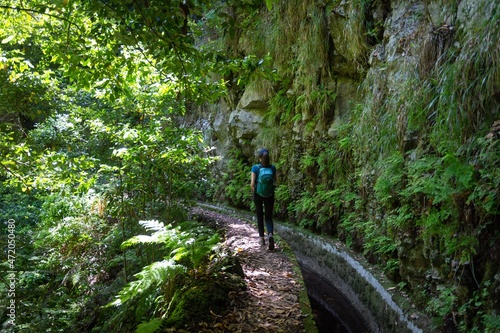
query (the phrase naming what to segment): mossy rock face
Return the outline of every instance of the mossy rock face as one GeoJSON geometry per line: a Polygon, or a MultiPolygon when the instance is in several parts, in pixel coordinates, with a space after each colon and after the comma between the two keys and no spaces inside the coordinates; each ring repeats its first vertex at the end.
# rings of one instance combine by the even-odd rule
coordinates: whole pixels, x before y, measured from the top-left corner
{"type": "Polygon", "coordinates": [[[166,322],[168,327],[183,328],[183,327],[195,325],[202,322],[209,322],[211,319],[211,313],[221,313],[226,310],[230,300],[229,293],[235,290],[242,290],[246,287],[242,278],[233,274],[222,274],[220,275],[211,275],[192,280],[188,285],[176,292],[172,305],[173,309],[166,322]]]}

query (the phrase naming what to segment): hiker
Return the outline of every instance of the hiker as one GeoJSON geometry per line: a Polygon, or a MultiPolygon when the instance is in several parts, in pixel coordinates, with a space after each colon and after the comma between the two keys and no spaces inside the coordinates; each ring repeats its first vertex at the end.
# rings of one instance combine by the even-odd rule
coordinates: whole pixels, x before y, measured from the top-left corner
{"type": "Polygon", "coordinates": [[[264,231],[264,220],[266,225],[266,229],[268,233],[269,250],[274,250],[273,225],[272,217],[274,205],[274,190],[276,186],[277,177],[276,174],[276,167],[270,163],[269,151],[264,148],[258,152],[259,164],[253,165],[251,171],[251,189],[253,192],[253,198],[255,205],[256,213],[257,217],[258,231],[260,238],[260,244],[265,246],[264,231]]]}

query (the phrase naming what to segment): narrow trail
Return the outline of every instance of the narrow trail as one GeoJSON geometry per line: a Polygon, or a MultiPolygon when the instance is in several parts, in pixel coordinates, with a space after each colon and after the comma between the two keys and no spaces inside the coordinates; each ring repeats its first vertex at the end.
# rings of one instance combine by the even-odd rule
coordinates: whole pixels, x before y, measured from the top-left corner
{"type": "Polygon", "coordinates": [[[301,282],[300,272],[294,271],[294,265],[282,246],[283,244],[277,236],[275,250],[269,251],[267,246],[260,245],[257,231],[254,225],[244,220],[207,209],[196,207],[192,213],[214,222],[224,231],[225,239],[225,244],[239,259],[243,269],[247,286],[246,290],[230,295],[232,305],[228,313],[222,316],[217,316],[213,325],[204,332],[280,332],[293,333],[306,332],[301,304],[301,293],[305,288],[301,282]]]}

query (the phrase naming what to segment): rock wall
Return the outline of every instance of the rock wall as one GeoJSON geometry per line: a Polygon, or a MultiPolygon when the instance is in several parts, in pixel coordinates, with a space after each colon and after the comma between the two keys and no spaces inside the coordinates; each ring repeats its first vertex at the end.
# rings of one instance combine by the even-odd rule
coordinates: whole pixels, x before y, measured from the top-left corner
{"type": "MultiPolygon", "coordinates": [[[[426,295],[419,300],[424,307],[429,298],[436,297],[435,311],[448,307],[449,313],[439,314],[448,330],[460,325],[453,309],[456,304],[468,304],[475,291],[483,287],[493,295],[500,295],[500,271],[491,268],[500,255],[500,250],[482,248],[482,244],[498,232],[492,223],[476,221],[498,219],[496,210],[485,213],[470,207],[466,198],[472,190],[459,191],[453,177],[447,184],[456,191],[436,205],[436,199],[423,189],[412,198],[415,204],[407,218],[403,216],[407,168],[399,177],[400,169],[420,160],[437,159],[434,169],[422,172],[422,178],[438,172],[444,158],[468,147],[472,138],[486,134],[485,128],[492,128],[489,135],[496,138],[492,125],[499,116],[500,88],[498,15],[500,4],[485,0],[374,1],[314,0],[273,1],[272,11],[263,6],[232,8],[231,13],[239,33],[225,39],[230,54],[240,56],[255,55],[251,72],[235,71],[228,82],[229,97],[203,110],[199,116],[205,119],[207,139],[221,158],[221,169],[231,159],[230,152],[236,150],[242,155],[247,168],[256,161],[256,153],[261,146],[270,148],[273,160],[279,164],[281,189],[278,204],[280,212],[299,225],[349,241],[353,247],[364,251],[374,262],[397,263],[397,269],[392,269],[394,277],[409,287],[415,294],[426,295]],[[466,228],[483,228],[484,232],[469,232],[457,253],[446,253],[466,228]],[[448,211],[464,210],[448,220],[438,215],[448,199],[448,211]],[[421,216],[438,216],[436,231],[423,224],[421,216]],[[378,248],[368,249],[366,244],[378,228],[378,248]],[[386,226],[396,212],[404,225],[386,226]],[[395,248],[384,253],[384,241],[395,243],[395,248]],[[247,80],[243,86],[235,83],[244,73],[247,80]],[[439,241],[441,230],[453,224],[441,234],[452,233],[439,241]],[[476,238],[479,245],[468,245],[467,241],[476,238]],[[349,137],[342,134],[346,127],[351,131],[349,137]],[[333,145],[336,156],[327,156],[333,145]],[[359,226],[369,221],[373,227],[359,226]],[[455,123],[465,124],[456,131],[455,123]],[[272,59],[271,65],[266,65],[266,57],[272,59]],[[323,189],[325,195],[312,195],[323,189]],[[257,14],[245,16],[245,10],[257,14]],[[479,263],[472,268],[471,259],[479,263]],[[441,291],[454,289],[449,295],[441,291]],[[383,177],[387,184],[376,181],[383,177]]],[[[488,299],[488,312],[499,307],[498,301],[488,299]]],[[[493,176],[496,163],[490,159],[487,165],[493,176]]],[[[248,180],[246,175],[238,180],[244,189],[248,180]]],[[[480,199],[495,198],[496,194],[480,199]]]]}
{"type": "MultiPolygon", "coordinates": [[[[392,99],[403,98],[400,87],[413,77],[425,77],[431,67],[439,65],[439,58],[450,43],[460,43],[452,37],[458,33],[467,35],[475,32],[487,19],[496,6],[486,0],[452,1],[374,1],[364,19],[372,23],[371,32],[359,22],[360,18],[351,2],[345,1],[295,1],[301,5],[290,2],[290,6],[296,6],[305,12],[296,15],[305,17],[304,25],[317,23],[307,21],[314,7],[326,18],[322,21],[328,56],[316,61],[316,72],[295,72],[292,79],[297,81],[304,76],[313,81],[318,81],[335,96],[327,117],[315,119],[315,129],[325,130],[328,135],[335,137],[335,131],[332,127],[335,121],[352,112],[353,104],[360,103],[375,108],[392,99]],[[320,73],[324,69],[328,75],[320,73]]],[[[237,146],[244,150],[248,159],[253,161],[255,151],[266,143],[258,134],[268,124],[262,119],[269,109],[269,100],[280,87],[275,87],[274,92],[260,88],[261,78],[254,78],[246,85],[241,96],[237,96],[237,105],[229,105],[225,100],[211,110],[212,115],[203,114],[210,119],[213,132],[212,140],[223,157],[229,146],[237,146]]],[[[241,52],[248,54],[278,52],[272,49],[252,49],[251,39],[257,34],[264,39],[267,34],[256,27],[255,31],[249,30],[243,31],[241,39],[247,41],[238,43],[241,52]]],[[[314,110],[308,110],[312,114],[302,116],[300,120],[294,123],[293,129],[298,135],[294,139],[302,141],[310,139],[310,133],[304,130],[304,126],[314,114],[314,110]]],[[[297,28],[293,39],[288,42],[290,49],[298,48],[302,40],[309,38],[306,32],[301,36],[301,29],[297,28]]],[[[290,52],[289,57],[274,66],[278,76],[290,58],[296,57],[298,52],[290,52]]],[[[261,15],[267,19],[286,20],[262,9],[261,15]]],[[[292,83],[288,94],[298,94],[301,86],[292,83]]],[[[262,28],[283,26],[278,22],[270,22],[262,28]]],[[[282,11],[284,5],[276,4],[272,11],[282,11]]],[[[270,54],[274,58],[283,58],[284,56],[270,54]]]]}

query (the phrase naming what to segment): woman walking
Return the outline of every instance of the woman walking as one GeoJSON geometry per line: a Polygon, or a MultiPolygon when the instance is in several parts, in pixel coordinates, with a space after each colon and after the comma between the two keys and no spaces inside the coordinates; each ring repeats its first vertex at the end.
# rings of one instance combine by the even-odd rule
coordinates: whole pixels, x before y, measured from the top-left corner
{"type": "Polygon", "coordinates": [[[273,229],[274,229],[272,216],[274,207],[274,190],[276,186],[277,176],[276,167],[270,163],[269,151],[264,148],[258,152],[259,164],[252,165],[251,174],[251,181],[250,185],[253,192],[253,198],[256,210],[258,230],[261,245],[265,245],[264,222],[265,220],[266,229],[268,234],[269,250],[274,250],[274,246],[273,229]]]}

